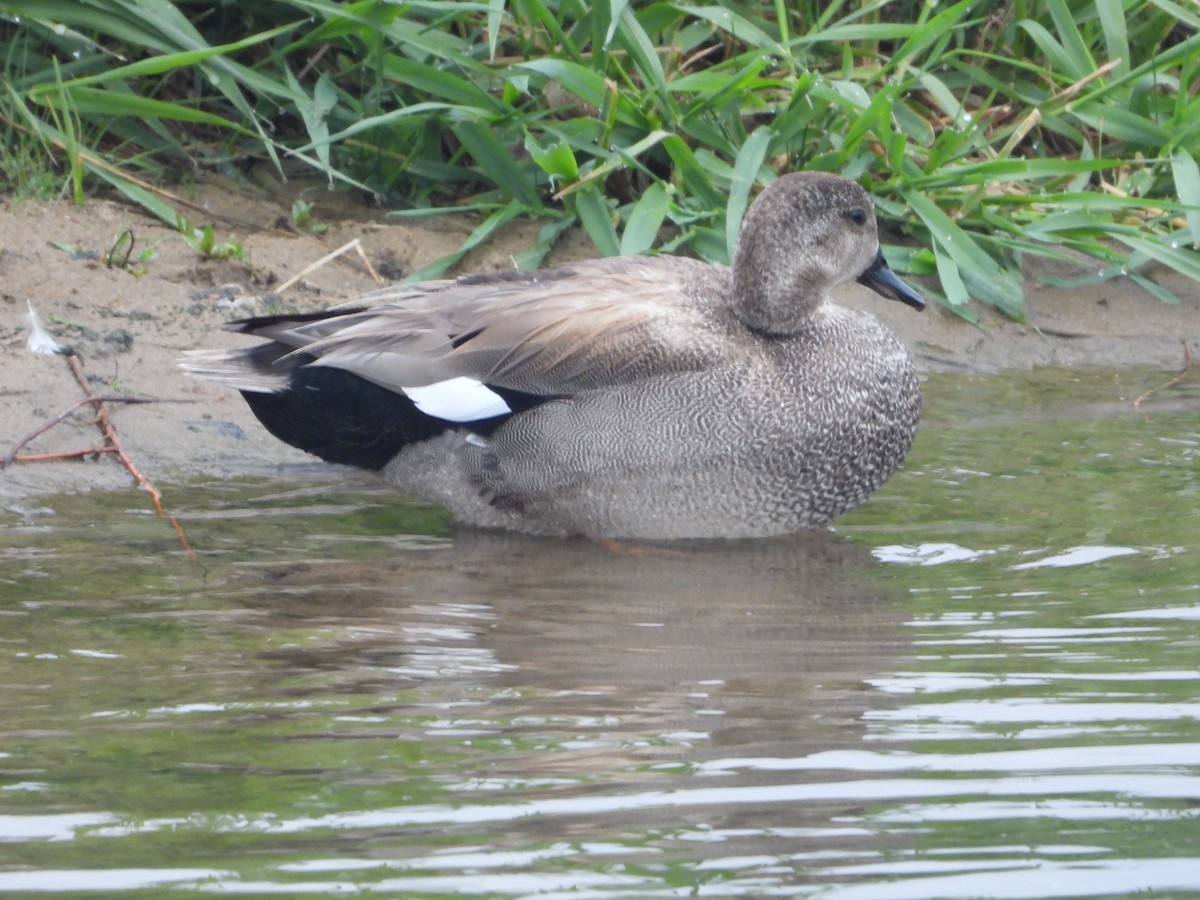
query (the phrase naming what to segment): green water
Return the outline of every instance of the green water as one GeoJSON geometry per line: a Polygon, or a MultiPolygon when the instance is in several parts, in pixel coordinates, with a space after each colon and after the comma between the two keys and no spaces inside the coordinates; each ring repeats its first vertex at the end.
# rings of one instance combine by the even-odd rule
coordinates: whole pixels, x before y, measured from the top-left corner
{"type": "Polygon", "coordinates": [[[832,533],[621,554],[588,543],[455,531],[439,511],[406,503],[373,486],[288,473],[268,480],[161,486],[199,555],[191,562],[139,492],[35,499],[0,513],[0,897],[30,892],[93,896],[380,894],[401,897],[569,897],[785,896],[839,898],[1191,896],[1200,890],[1200,391],[1188,382],[1156,393],[1135,413],[1131,401],[1165,375],[1044,373],[988,379],[939,377],[927,384],[924,426],[904,471],[832,533]]]}

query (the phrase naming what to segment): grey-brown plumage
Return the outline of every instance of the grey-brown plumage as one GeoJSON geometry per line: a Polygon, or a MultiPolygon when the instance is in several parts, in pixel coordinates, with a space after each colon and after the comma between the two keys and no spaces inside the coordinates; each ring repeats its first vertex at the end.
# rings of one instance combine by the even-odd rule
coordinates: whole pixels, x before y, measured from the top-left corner
{"type": "Polygon", "coordinates": [[[826,523],[863,501],[895,471],[911,446],[920,410],[917,378],[904,348],[873,316],[828,301],[830,287],[855,278],[884,295],[921,309],[924,302],[889,270],[880,255],[872,200],[856,183],[826,173],[793,173],[767,187],[746,215],[732,268],[668,256],[608,258],[525,275],[481,276],[389,288],[316,315],[246,320],[235,327],[269,341],[243,351],[193,353],[182,365],[194,374],[239,388],[267,428],[284,440],[330,460],[377,468],[406,493],[444,505],[462,522],[539,533],[655,538],[763,536],[826,523]]]}

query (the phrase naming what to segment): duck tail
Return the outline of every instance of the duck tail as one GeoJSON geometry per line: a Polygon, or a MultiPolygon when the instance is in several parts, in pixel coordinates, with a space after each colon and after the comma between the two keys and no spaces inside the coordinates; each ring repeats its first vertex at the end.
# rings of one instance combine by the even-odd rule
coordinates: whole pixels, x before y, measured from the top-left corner
{"type": "MultiPolygon", "coordinates": [[[[292,349],[276,343],[265,343],[249,348],[234,350],[205,350],[189,351],[177,363],[189,375],[242,391],[271,393],[286,390],[296,364],[284,359],[292,349]]],[[[310,357],[303,362],[312,361],[310,357]]]]}
{"type": "Polygon", "coordinates": [[[288,444],[329,462],[379,471],[407,444],[429,439],[445,431],[451,424],[422,414],[407,396],[385,389],[350,372],[329,366],[309,365],[315,357],[271,341],[242,351],[194,351],[179,361],[182,368],[191,375],[239,390],[255,416],[272,435],[288,444]]]}

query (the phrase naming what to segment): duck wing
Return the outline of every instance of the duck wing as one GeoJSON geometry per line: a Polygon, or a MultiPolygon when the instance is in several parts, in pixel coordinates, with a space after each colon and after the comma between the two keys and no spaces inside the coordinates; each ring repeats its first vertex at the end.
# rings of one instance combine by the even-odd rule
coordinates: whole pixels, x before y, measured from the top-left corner
{"type": "Polygon", "coordinates": [[[665,371],[679,372],[708,367],[730,349],[714,314],[724,308],[728,269],[674,257],[622,257],[584,262],[553,270],[464,278],[388,288],[316,314],[257,318],[233,323],[235,330],[269,339],[270,343],[241,351],[193,355],[184,365],[195,374],[248,390],[274,391],[287,385],[287,372],[299,362],[340,368],[394,392],[464,378],[488,385],[538,395],[561,395],[630,382],[665,371]]]}

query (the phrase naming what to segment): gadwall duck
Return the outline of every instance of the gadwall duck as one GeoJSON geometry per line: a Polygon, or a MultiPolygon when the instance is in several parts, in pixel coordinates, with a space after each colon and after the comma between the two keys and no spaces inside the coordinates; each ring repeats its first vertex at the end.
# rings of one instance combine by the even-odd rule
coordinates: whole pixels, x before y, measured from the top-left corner
{"type": "Polygon", "coordinates": [[[671,256],[605,258],[538,272],[475,276],[392,287],[317,313],[254,318],[231,323],[232,329],[268,340],[246,350],[194,352],[181,363],[192,374],[239,389],[260,421],[275,437],[326,460],[380,471],[403,492],[443,505],[462,523],[544,534],[656,539],[767,536],[825,524],[865,500],[898,468],[914,439],[920,403],[917,375],[901,343],[870,314],[831,303],[827,290],[854,278],[886,297],[922,310],[923,299],[891,271],[880,252],[873,201],[858,184],[833,174],[797,172],[780,177],[763,191],[746,215],[731,267],[671,256]]]}

